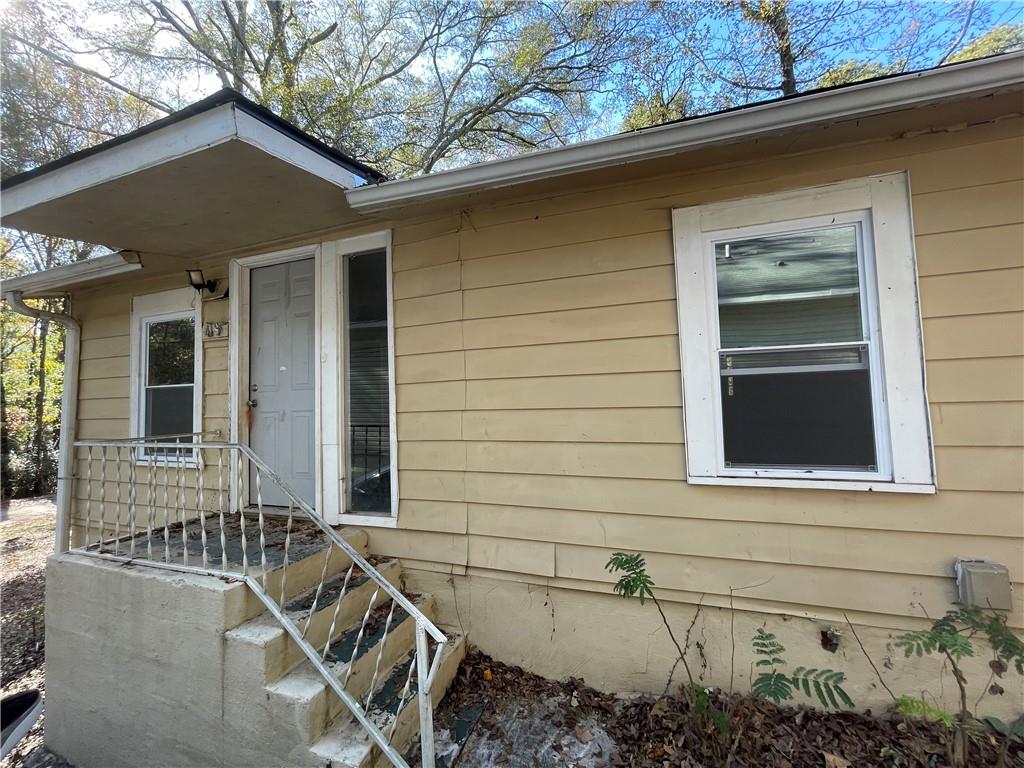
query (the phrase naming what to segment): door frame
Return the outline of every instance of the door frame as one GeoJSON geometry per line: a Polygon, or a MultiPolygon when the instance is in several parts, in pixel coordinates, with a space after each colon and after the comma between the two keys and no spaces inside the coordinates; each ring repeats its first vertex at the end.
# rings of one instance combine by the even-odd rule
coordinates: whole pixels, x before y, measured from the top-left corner
{"type": "MultiPolygon", "coordinates": [[[[316,469],[314,509],[323,510],[323,487],[321,427],[321,367],[319,363],[322,346],[320,315],[321,307],[320,242],[299,247],[231,260],[229,264],[229,329],[228,338],[229,364],[228,368],[229,440],[233,443],[250,444],[248,424],[242,421],[250,383],[250,311],[251,273],[254,269],[312,258],[314,262],[314,317],[319,319],[314,324],[314,338],[315,376],[314,380],[315,464],[316,469]]],[[[247,490],[239,487],[239,480],[232,471],[230,494],[232,508],[237,508],[239,496],[247,490]]],[[[248,484],[248,477],[243,477],[242,484],[248,484]]]]}
{"type": "MultiPolygon", "coordinates": [[[[315,386],[315,453],[317,473],[315,485],[315,509],[332,525],[344,524],[394,528],[398,525],[399,502],[399,475],[392,240],[392,231],[388,229],[251,256],[233,259],[229,262],[229,371],[228,382],[229,440],[234,443],[249,444],[248,427],[241,421],[249,388],[249,343],[251,271],[256,268],[309,258],[314,258],[314,311],[316,315],[314,349],[316,357],[315,386]],[[389,440],[391,460],[391,499],[389,516],[346,513],[346,480],[348,445],[346,418],[347,397],[341,386],[348,383],[343,316],[346,274],[343,259],[345,255],[380,249],[385,251],[386,270],[389,400],[389,440]]],[[[230,502],[234,509],[244,488],[238,488],[238,479],[231,473],[230,502]]]]}

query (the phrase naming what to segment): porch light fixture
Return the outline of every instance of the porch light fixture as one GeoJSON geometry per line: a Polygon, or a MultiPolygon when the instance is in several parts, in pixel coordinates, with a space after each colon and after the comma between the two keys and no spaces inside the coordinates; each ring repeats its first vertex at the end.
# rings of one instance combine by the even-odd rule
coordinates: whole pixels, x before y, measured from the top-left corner
{"type": "Polygon", "coordinates": [[[212,293],[216,290],[216,280],[206,280],[202,269],[190,269],[186,271],[190,285],[201,294],[204,289],[212,293]]]}

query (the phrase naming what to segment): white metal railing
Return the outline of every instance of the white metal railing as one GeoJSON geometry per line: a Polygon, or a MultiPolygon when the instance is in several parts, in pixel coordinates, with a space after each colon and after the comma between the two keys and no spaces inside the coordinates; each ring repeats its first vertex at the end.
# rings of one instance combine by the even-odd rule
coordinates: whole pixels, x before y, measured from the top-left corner
{"type": "Polygon", "coordinates": [[[84,541],[70,550],[77,554],[177,571],[204,574],[246,582],[394,766],[409,767],[393,743],[400,716],[414,697],[418,701],[422,767],[434,768],[431,688],[447,642],[446,636],[398,589],[300,497],[245,444],[202,442],[200,436],[181,435],[188,443],[166,439],[84,440],[75,442],[75,503],[84,531],[84,541]],[[415,621],[415,643],[396,709],[389,719],[371,718],[368,713],[382,670],[388,632],[400,622],[399,610],[415,621]],[[375,585],[358,630],[347,666],[335,674],[328,659],[344,600],[358,568],[375,585]],[[324,555],[318,583],[307,588],[313,597],[304,617],[286,608],[289,566],[294,566],[299,537],[306,557],[324,555]],[[386,616],[370,683],[364,692],[347,690],[361,642],[374,615],[376,623],[385,612],[386,616]],[[288,507],[271,507],[263,502],[268,482],[283,492],[288,507]],[[330,563],[340,560],[344,575],[336,599],[325,586],[335,578],[330,563]]]}

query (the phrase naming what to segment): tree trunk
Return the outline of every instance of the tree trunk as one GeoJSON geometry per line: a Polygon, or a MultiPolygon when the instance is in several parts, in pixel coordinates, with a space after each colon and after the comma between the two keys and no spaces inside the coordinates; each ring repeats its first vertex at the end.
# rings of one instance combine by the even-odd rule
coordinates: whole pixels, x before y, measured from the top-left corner
{"type": "MultiPolygon", "coordinates": [[[[244,92],[243,75],[246,65],[244,42],[236,36],[232,38],[231,51],[231,57],[233,70],[232,75],[232,85],[236,91],[244,92]]],[[[235,3],[238,22],[239,34],[245,36],[248,32],[248,12],[247,3],[242,0],[235,3]]]]}
{"type": "Polygon", "coordinates": [[[778,0],[773,5],[768,17],[768,22],[777,42],[781,79],[781,89],[784,96],[795,94],[797,90],[797,83],[795,75],[795,58],[792,47],[788,17],[788,0],[778,0]]]}

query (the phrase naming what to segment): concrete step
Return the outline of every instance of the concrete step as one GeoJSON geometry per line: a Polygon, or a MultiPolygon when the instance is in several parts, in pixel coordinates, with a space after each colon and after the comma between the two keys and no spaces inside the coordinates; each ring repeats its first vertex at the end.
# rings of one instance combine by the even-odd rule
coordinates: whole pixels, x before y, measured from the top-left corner
{"type": "MultiPolygon", "coordinates": [[[[419,714],[415,673],[410,688],[411,697],[402,709],[398,712],[401,696],[414,658],[409,654],[392,666],[387,676],[377,688],[368,715],[387,735],[397,714],[398,720],[392,741],[399,753],[406,754],[419,736],[419,714]]],[[[339,718],[310,749],[321,765],[326,764],[336,768],[381,768],[392,765],[358,722],[351,718],[339,718]]],[[[435,707],[443,697],[454,678],[466,651],[465,637],[449,633],[449,639],[434,681],[430,698],[435,707]]]]}
{"type": "MultiPolygon", "coordinates": [[[[267,535],[267,571],[265,585],[266,591],[280,604],[282,597],[287,602],[316,587],[325,572],[324,566],[327,559],[326,575],[330,578],[346,570],[352,561],[340,547],[334,545],[319,528],[310,526],[293,530],[288,549],[288,566],[284,568],[284,535],[275,536],[273,540],[267,535]]],[[[360,555],[366,557],[368,536],[365,531],[354,528],[342,528],[337,531],[360,555]]],[[[257,545],[257,559],[254,564],[250,559],[251,574],[263,583],[257,545]]]]}
{"type": "MultiPolygon", "coordinates": [[[[260,684],[274,683],[305,659],[305,655],[273,615],[266,612],[226,633],[227,651],[227,663],[232,670],[246,671],[249,675],[255,669],[260,684]]],[[[328,579],[316,602],[316,609],[310,622],[306,637],[314,647],[322,649],[333,621],[334,629],[332,640],[339,638],[357,621],[361,619],[377,586],[360,569],[354,569],[344,598],[339,608],[338,597],[348,569],[328,579]]],[[[284,612],[300,629],[304,627],[316,594],[315,586],[286,602],[284,612]]],[[[401,568],[397,558],[374,563],[380,573],[396,587],[401,588],[401,568]]]]}
{"type": "MultiPolygon", "coordinates": [[[[391,600],[378,604],[359,643],[355,661],[351,661],[362,618],[362,614],[331,644],[326,664],[337,679],[344,681],[350,665],[352,669],[346,689],[353,697],[364,698],[380,659],[378,682],[386,676],[390,668],[413,649],[415,638],[415,621],[402,609],[396,609],[382,652],[380,644],[391,600]]],[[[322,736],[331,722],[348,712],[347,706],[332,691],[317,669],[307,660],[279,680],[266,686],[270,707],[276,722],[291,725],[308,745],[322,736]]],[[[431,621],[435,615],[435,602],[433,596],[420,596],[413,599],[414,604],[431,621]]]]}
{"type": "MultiPolygon", "coordinates": [[[[249,575],[258,578],[274,601],[290,600],[319,583],[327,559],[327,575],[332,576],[347,568],[351,561],[347,554],[331,542],[320,528],[310,521],[295,516],[290,533],[285,518],[265,516],[263,532],[264,545],[261,550],[258,516],[247,512],[243,519],[237,512],[224,515],[223,541],[219,515],[211,513],[206,517],[206,568],[240,574],[245,564],[249,575]],[[288,566],[284,568],[286,538],[288,566]],[[266,573],[264,579],[263,564],[264,555],[266,559],[266,573]]],[[[148,558],[158,563],[184,564],[200,568],[204,566],[203,526],[199,520],[189,520],[186,524],[172,523],[165,528],[154,529],[151,536],[144,532],[135,534],[133,549],[131,538],[125,537],[118,544],[118,553],[123,556],[134,556],[138,565],[144,566],[148,558]]],[[[225,608],[226,627],[233,628],[263,613],[267,609],[256,595],[245,589],[232,596],[225,608]]],[[[356,551],[365,557],[368,538],[365,531],[355,528],[343,528],[338,531],[356,551]]],[[[114,552],[113,546],[108,544],[103,547],[103,552],[114,552]]]]}

